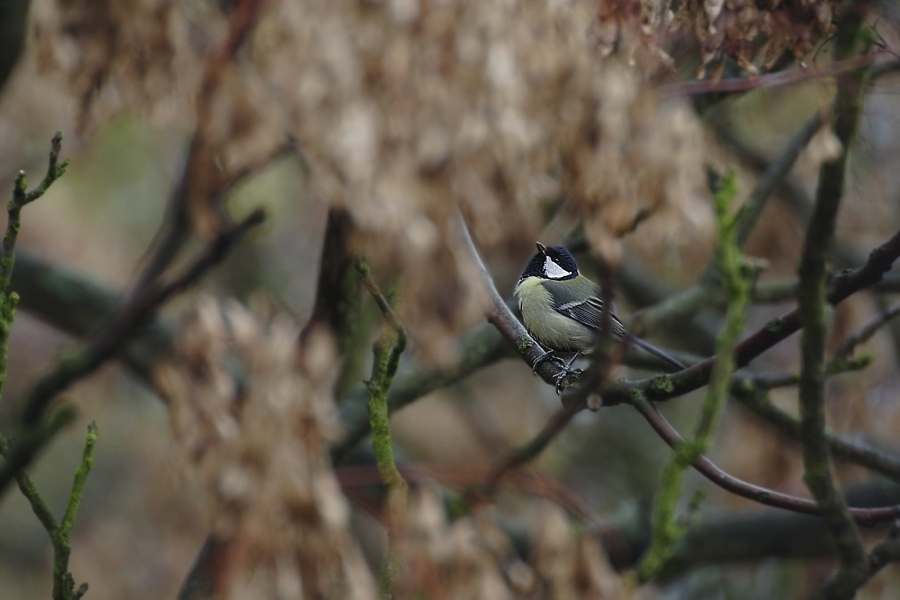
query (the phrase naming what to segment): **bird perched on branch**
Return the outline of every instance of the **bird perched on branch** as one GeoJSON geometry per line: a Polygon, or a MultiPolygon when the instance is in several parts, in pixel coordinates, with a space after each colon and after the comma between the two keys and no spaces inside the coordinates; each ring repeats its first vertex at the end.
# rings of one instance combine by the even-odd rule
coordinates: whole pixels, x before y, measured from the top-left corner
{"type": "MultiPolygon", "coordinates": [[[[517,299],[525,326],[534,339],[548,351],[548,355],[539,360],[535,368],[544,360],[557,360],[554,353],[574,353],[558,377],[557,385],[577,357],[595,347],[603,330],[604,312],[600,286],[579,273],[578,266],[571,252],[563,246],[547,247],[537,242],[537,251],[521,276],[514,292],[517,299]]],[[[686,368],[683,364],[656,347],[628,333],[622,323],[614,313],[610,313],[608,322],[609,333],[617,340],[625,339],[670,364],[680,370],[686,368]]]]}

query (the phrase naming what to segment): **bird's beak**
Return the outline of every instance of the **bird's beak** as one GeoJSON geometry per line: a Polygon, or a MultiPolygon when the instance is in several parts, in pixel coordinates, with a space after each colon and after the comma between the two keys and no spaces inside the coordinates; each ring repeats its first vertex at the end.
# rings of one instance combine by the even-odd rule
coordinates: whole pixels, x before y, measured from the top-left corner
{"type": "Polygon", "coordinates": [[[545,255],[546,253],[546,247],[538,241],[536,244],[537,249],[540,254],[545,255]]]}

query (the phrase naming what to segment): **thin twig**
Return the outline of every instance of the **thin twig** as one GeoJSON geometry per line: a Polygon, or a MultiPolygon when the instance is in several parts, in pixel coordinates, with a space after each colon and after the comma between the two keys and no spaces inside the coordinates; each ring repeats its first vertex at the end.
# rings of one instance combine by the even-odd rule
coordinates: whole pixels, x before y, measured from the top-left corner
{"type": "MultiPolygon", "coordinates": [[[[718,486],[734,494],[762,504],[779,508],[793,512],[821,516],[823,511],[815,501],[785,494],[757,486],[736,478],[724,471],[703,455],[691,463],[699,473],[718,486]]],[[[630,402],[647,421],[658,435],[673,449],[685,441],[655,407],[645,399],[638,396],[630,402]]],[[[863,525],[868,525],[893,519],[900,516],[900,505],[894,506],[870,508],[852,508],[848,510],[855,521],[863,525]]]]}
{"type": "MultiPolygon", "coordinates": [[[[744,247],[766,205],[776,190],[785,180],[800,154],[823,124],[825,118],[824,111],[819,110],[809,119],[792,138],[777,160],[771,163],[759,180],[741,209],[739,215],[740,223],[737,235],[738,247],[744,247]]],[[[672,295],[652,307],[633,315],[627,324],[630,331],[638,335],[664,327],[668,323],[676,322],[694,315],[699,308],[709,305],[711,298],[718,298],[717,305],[723,306],[726,300],[715,281],[718,270],[717,262],[714,257],[705,268],[697,284],[689,289],[672,295]]]]}
{"type": "Polygon", "coordinates": [[[61,149],[62,134],[58,131],[52,139],[47,171],[39,186],[31,191],[27,191],[26,175],[24,171],[19,171],[15,179],[12,200],[7,204],[8,220],[6,230],[2,243],[3,253],[0,263],[0,290],[7,291],[13,271],[15,255],[14,250],[21,223],[20,218],[22,208],[42,196],[56,180],[64,174],[69,163],[67,159],[61,164],[57,163],[61,149]]]}
{"type": "Polygon", "coordinates": [[[848,357],[853,353],[857,346],[867,341],[880,329],[898,315],[900,315],[900,303],[892,306],[865,325],[859,330],[845,339],[835,353],[835,357],[844,358],[848,357]]]}
{"type": "MultiPolygon", "coordinates": [[[[515,316],[499,293],[474,244],[462,214],[458,212],[458,218],[461,240],[471,260],[481,275],[484,290],[488,299],[486,314],[487,320],[516,348],[523,359],[533,367],[538,364],[534,371],[548,383],[555,384],[558,376],[564,369],[554,361],[543,360],[547,354],[530,335],[524,326],[515,316]]],[[[572,381],[568,376],[561,381],[560,389],[565,389],[572,381]]]]}
{"type": "Polygon", "coordinates": [[[361,276],[363,284],[374,300],[385,319],[398,335],[405,339],[407,338],[406,330],[396,315],[389,302],[381,292],[371,275],[371,270],[368,264],[363,260],[358,258],[355,262],[355,267],[361,276]]]}
{"type": "Polygon", "coordinates": [[[388,557],[382,572],[381,591],[383,598],[391,598],[398,570],[400,566],[397,552],[398,534],[397,527],[406,509],[408,485],[397,467],[393,454],[387,395],[397,371],[401,354],[407,345],[407,333],[400,320],[394,312],[388,299],[383,295],[371,276],[371,270],[363,260],[358,258],[354,264],[362,279],[363,283],[379,307],[385,319],[385,325],[373,347],[373,361],[371,378],[366,384],[370,395],[369,410],[372,433],[372,446],[379,474],[387,490],[388,534],[389,544],[388,557]]]}
{"type": "MultiPolygon", "coordinates": [[[[81,463],[75,474],[65,513],[61,522],[57,521],[38,492],[33,482],[24,471],[18,471],[15,476],[21,492],[31,506],[32,510],[44,527],[52,543],[54,555],[53,582],[52,599],[57,600],[73,600],[82,596],[87,589],[87,584],[82,584],[76,591],[74,579],[68,568],[71,551],[71,534],[82,499],[84,485],[93,466],[93,451],[98,437],[96,424],[92,422],[88,427],[88,433],[83,451],[81,463]]],[[[10,447],[7,441],[0,435],[0,454],[8,458],[10,447]]]]}
{"type": "Polygon", "coordinates": [[[37,427],[27,430],[10,444],[4,455],[6,461],[0,469],[0,497],[5,491],[9,485],[36,457],[56,434],[76,419],[76,413],[74,408],[68,405],[63,405],[51,413],[50,417],[37,427]]]}
{"type": "MultiPolygon", "coordinates": [[[[733,216],[730,205],[738,192],[734,174],[731,172],[715,185],[715,206],[719,233],[715,259],[716,269],[721,274],[727,305],[726,323],[717,336],[715,358],[707,391],[698,421],[694,438],[674,448],[675,454],[663,470],[660,486],[655,498],[653,512],[652,542],[638,568],[638,578],[643,581],[652,580],[666,565],[687,528],[677,517],[678,501],[681,495],[685,472],[711,445],[729,390],[734,369],[733,350],[744,328],[745,318],[744,313],[749,299],[751,283],[758,272],[748,270],[739,249],[740,245],[739,235],[742,227],[752,226],[754,206],[733,216]]],[[[692,503],[696,509],[698,503],[692,503]]]]}
{"type": "MultiPolygon", "coordinates": [[[[398,410],[435,390],[452,384],[511,355],[510,346],[494,327],[484,326],[462,338],[460,345],[460,361],[449,367],[417,369],[400,367],[386,399],[391,413],[398,410]]],[[[331,448],[332,461],[336,464],[343,463],[371,430],[367,406],[369,395],[364,386],[357,386],[338,408],[338,419],[344,431],[341,441],[331,448]]]]}
{"type": "Polygon", "coordinates": [[[816,112],[789,141],[788,145],[779,157],[770,164],[757,183],[755,188],[741,208],[739,215],[740,222],[737,234],[738,247],[744,247],[758,221],[769,199],[773,196],[775,191],[784,181],[790,172],[797,159],[826,121],[827,111],[823,109],[816,112]]]}
{"type": "MultiPolygon", "coordinates": [[[[900,459],[863,444],[840,437],[830,430],[826,430],[826,437],[831,455],[835,459],[854,463],[900,483],[900,459]]],[[[769,402],[764,393],[746,389],[737,389],[743,386],[733,386],[731,395],[743,406],[778,432],[795,441],[799,441],[801,437],[800,421],[797,417],[781,409],[769,402]]]]}
{"type": "MultiPolygon", "coordinates": [[[[649,401],[665,401],[695,390],[707,384],[713,362],[713,358],[707,358],[681,372],[634,381],[622,381],[602,390],[604,405],[609,406],[629,402],[631,394],[638,392],[645,394],[649,401]]],[[[834,307],[850,296],[880,281],[884,273],[891,269],[893,263],[900,254],[900,230],[886,242],[872,251],[866,264],[857,269],[845,272],[834,278],[827,300],[834,307]]],[[[798,331],[800,327],[799,311],[795,309],[781,317],[774,319],[746,338],[736,348],[735,360],[739,367],[745,366],[761,354],[798,331]]]]}
{"type": "MultiPolygon", "coordinates": [[[[238,179],[253,173],[255,169],[245,170],[227,181],[216,164],[215,153],[218,149],[210,139],[210,131],[214,124],[214,95],[221,87],[226,68],[249,34],[268,0],[241,0],[229,18],[227,34],[222,44],[207,62],[196,96],[196,124],[181,176],[170,199],[166,218],[154,241],[155,251],[138,277],[134,290],[138,292],[158,279],[169,266],[191,233],[191,224],[195,232],[203,230],[207,238],[212,238],[211,233],[229,227],[226,216],[215,204],[223,192],[238,179]],[[210,222],[202,228],[197,222],[202,214],[210,222]]],[[[275,155],[265,157],[263,165],[284,150],[280,147],[275,155]]]]}
{"type": "Polygon", "coordinates": [[[821,78],[839,76],[872,66],[887,70],[900,69],[900,61],[891,60],[878,62],[887,54],[879,51],[857,57],[835,61],[821,68],[800,68],[774,73],[736,79],[690,81],[661,86],[662,94],[669,97],[708,94],[747,92],[754,89],[779,87],[796,84],[821,78]]]}
{"type": "MultiPolygon", "coordinates": [[[[669,582],[697,567],[709,568],[718,565],[748,564],[769,559],[782,560],[798,560],[830,557],[834,552],[822,520],[814,516],[767,507],[760,507],[755,509],[738,511],[727,509],[708,510],[699,521],[690,528],[672,559],[656,580],[661,583],[669,582]]],[[[611,563],[619,572],[631,568],[645,552],[649,538],[647,524],[638,517],[630,516],[605,520],[599,529],[599,538],[606,547],[611,563]]],[[[900,487],[880,480],[873,480],[850,486],[844,491],[853,506],[884,506],[900,503],[900,487]]]]}
{"type": "Polygon", "coordinates": [[[563,431],[573,418],[583,408],[575,404],[568,404],[557,410],[536,436],[526,444],[502,459],[498,465],[494,467],[485,480],[484,486],[487,493],[491,494],[502,479],[512,472],[536,458],[563,431]]]}
{"type": "Polygon", "coordinates": [[[62,134],[58,131],[52,139],[47,171],[43,179],[37,187],[31,191],[27,191],[26,174],[20,170],[15,179],[12,197],[7,206],[8,217],[6,229],[2,243],[2,256],[0,256],[0,397],[2,394],[8,373],[8,342],[19,299],[18,293],[10,292],[10,285],[16,258],[15,247],[21,224],[21,212],[24,207],[42,196],[56,180],[64,174],[68,164],[67,160],[59,165],[58,160],[61,149],[62,134]]]}

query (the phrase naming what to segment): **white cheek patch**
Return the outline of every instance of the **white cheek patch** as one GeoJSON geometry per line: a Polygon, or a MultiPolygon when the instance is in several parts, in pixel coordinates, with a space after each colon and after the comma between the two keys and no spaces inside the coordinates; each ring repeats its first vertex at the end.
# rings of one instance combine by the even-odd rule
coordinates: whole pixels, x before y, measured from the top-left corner
{"type": "Polygon", "coordinates": [[[572,276],[572,273],[563,268],[549,256],[545,256],[544,270],[547,277],[551,279],[561,279],[572,276]]]}

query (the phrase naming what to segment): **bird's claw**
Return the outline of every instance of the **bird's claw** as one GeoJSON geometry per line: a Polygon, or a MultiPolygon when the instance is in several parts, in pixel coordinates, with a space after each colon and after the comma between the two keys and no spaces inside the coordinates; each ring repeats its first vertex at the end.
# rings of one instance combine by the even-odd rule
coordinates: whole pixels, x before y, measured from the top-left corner
{"type": "Polygon", "coordinates": [[[540,365],[547,361],[551,361],[556,363],[565,369],[566,367],[565,363],[562,359],[555,355],[553,351],[547,351],[533,363],[533,374],[536,374],[538,369],[540,365]]]}
{"type": "Polygon", "coordinates": [[[563,389],[562,385],[568,375],[580,374],[583,371],[580,369],[571,369],[565,364],[562,369],[554,377],[555,388],[557,395],[561,395],[563,389]]]}

